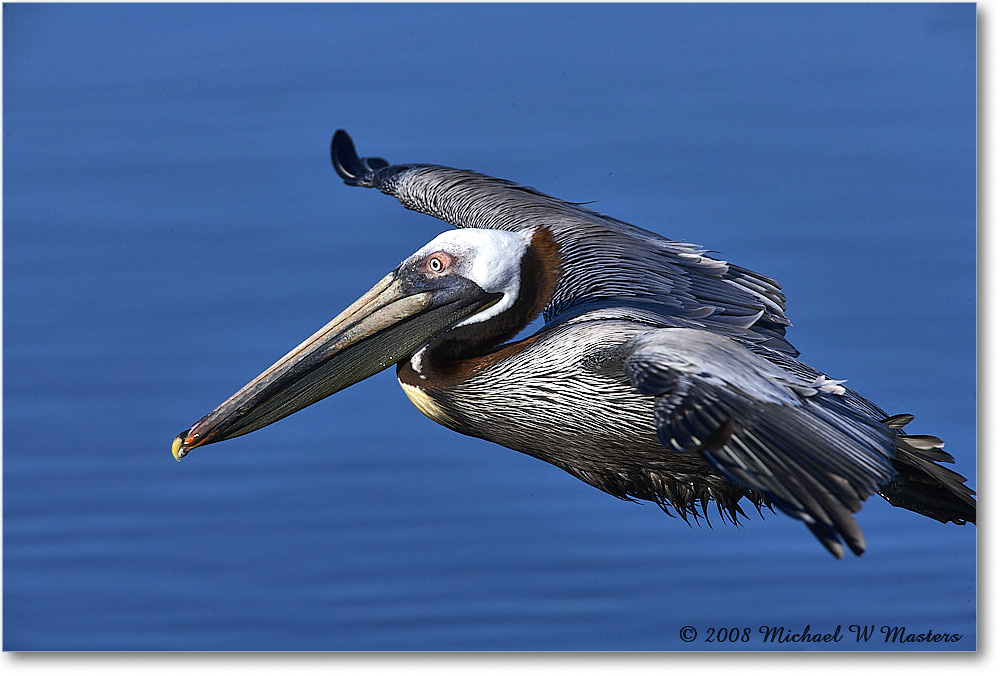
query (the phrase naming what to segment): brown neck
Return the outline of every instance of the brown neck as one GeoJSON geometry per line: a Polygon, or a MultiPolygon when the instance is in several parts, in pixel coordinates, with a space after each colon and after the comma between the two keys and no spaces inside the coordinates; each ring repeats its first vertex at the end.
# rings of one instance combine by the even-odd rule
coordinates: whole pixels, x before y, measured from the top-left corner
{"type": "Polygon", "coordinates": [[[560,262],[558,248],[547,228],[539,226],[536,230],[521,262],[519,295],[511,307],[490,319],[453,328],[433,340],[421,356],[420,373],[414,371],[409,360],[400,363],[396,373],[401,381],[425,388],[444,386],[467,377],[477,369],[494,362],[524,341],[496,349],[501,344],[512,338],[540,314],[554,292],[560,273],[560,262]]]}

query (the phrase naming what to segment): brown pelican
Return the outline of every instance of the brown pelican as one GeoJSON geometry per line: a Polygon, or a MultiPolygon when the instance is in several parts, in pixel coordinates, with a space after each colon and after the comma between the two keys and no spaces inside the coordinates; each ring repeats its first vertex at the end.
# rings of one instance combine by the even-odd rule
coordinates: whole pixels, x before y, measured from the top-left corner
{"type": "Polygon", "coordinates": [[[172,451],[178,461],[193,448],[250,433],[395,364],[399,382],[409,398],[425,416],[460,433],[482,438],[543,460],[616,497],[627,500],[649,500],[685,518],[707,516],[707,501],[715,500],[721,519],[738,522],[744,498],[758,510],[773,507],[804,523],[830,552],[841,558],[844,542],[857,555],[865,550],[864,536],[854,517],[869,494],[943,522],[975,523],[975,498],[964,477],[940,465],[953,460],[937,437],[903,433],[912,415],[889,415],[848,387],[803,363],[785,335],[788,324],[781,287],[769,278],[712,257],[696,245],[675,241],[514,183],[469,171],[424,164],[390,165],[384,158],[360,158],[349,135],[340,129],[333,137],[331,154],[335,169],[348,185],[375,188],[396,198],[403,206],[435,216],[461,229],[443,232],[403,262],[350,307],[174,440],[172,451]],[[546,321],[537,334],[509,342],[540,313],[546,321]]]}

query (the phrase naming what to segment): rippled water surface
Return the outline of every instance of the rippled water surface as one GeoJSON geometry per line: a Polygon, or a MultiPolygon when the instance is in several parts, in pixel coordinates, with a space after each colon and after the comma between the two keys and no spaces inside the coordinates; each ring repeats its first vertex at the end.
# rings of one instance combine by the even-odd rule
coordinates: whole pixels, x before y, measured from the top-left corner
{"type": "Polygon", "coordinates": [[[11,650],[454,650],[566,650],[799,649],[801,644],[763,645],[760,626],[844,634],[830,649],[974,649],[976,645],[976,530],[937,523],[872,498],[859,516],[870,548],[861,558],[832,559],[801,525],[777,514],[742,526],[690,527],[650,506],[620,502],[537,460],[451,432],[420,416],[386,372],[255,434],[199,450],[179,465],[169,456],[170,439],[334,315],[445,226],[374,192],[345,187],[328,166],[328,140],[336,127],[349,129],[363,154],[465,167],[516,180],[670,236],[698,243],[783,283],[794,324],[789,336],[808,362],[849,383],[891,412],[914,412],[913,432],[939,434],[975,486],[975,9],[973,5],[668,6],[4,5],[3,420],[4,649],[11,650]],[[958,642],[885,644],[882,626],[960,635],[958,642]],[[717,628],[752,629],[750,643],[705,642],[717,628]],[[870,643],[855,641],[851,624],[876,628],[870,643]],[[699,631],[693,643],[680,638],[685,625],[699,631]]]}

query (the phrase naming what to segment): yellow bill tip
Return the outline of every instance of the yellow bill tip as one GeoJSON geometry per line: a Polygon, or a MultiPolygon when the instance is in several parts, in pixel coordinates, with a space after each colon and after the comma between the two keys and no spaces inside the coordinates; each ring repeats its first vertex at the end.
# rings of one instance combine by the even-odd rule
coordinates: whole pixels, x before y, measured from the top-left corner
{"type": "Polygon", "coordinates": [[[172,443],[172,454],[176,461],[180,461],[187,452],[183,447],[184,439],[185,434],[182,433],[175,438],[172,443]]]}

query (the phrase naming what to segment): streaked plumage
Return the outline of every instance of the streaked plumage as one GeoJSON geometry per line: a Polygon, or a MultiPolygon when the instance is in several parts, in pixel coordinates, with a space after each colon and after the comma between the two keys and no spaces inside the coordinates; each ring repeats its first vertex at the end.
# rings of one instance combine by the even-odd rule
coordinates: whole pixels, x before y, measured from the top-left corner
{"type": "Polygon", "coordinates": [[[975,500],[963,477],[937,464],[953,461],[936,437],[903,434],[909,415],[890,416],[852,390],[801,362],[787,337],[784,297],[774,280],[717,259],[696,246],[675,241],[513,183],[468,171],[430,165],[392,165],[379,158],[359,158],[348,135],[338,130],[332,146],[334,166],[348,185],[377,188],[407,206],[465,229],[442,234],[405,261],[357,303],[174,441],[178,459],[191,448],[253,431],[396,362],[399,381],[414,404],[431,419],[457,431],[492,441],[551,463],[617,498],[649,500],[685,518],[707,515],[707,502],[714,499],[722,516],[736,523],[744,497],[757,508],[770,505],[805,523],[831,553],[842,556],[842,542],[859,555],[866,545],[854,516],[870,493],[943,522],[975,522],[975,500]],[[535,335],[508,343],[541,312],[546,323],[535,335]]]}

